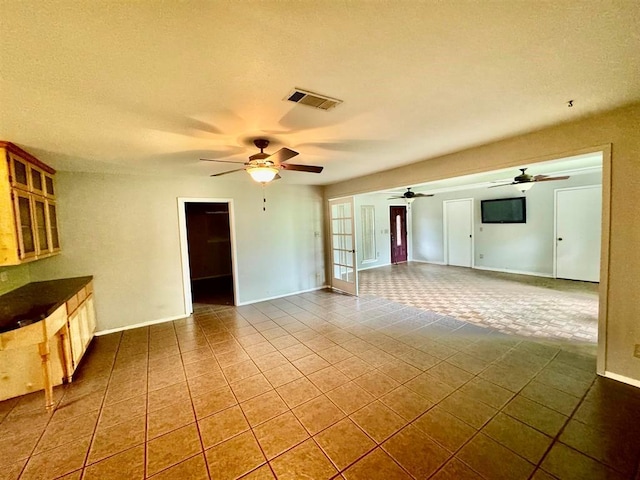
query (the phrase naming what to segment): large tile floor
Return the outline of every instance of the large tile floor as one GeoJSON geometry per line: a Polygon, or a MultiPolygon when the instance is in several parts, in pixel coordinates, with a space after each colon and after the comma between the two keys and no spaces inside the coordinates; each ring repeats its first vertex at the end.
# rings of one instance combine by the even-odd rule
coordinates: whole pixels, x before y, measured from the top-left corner
{"type": "Polygon", "coordinates": [[[517,275],[466,268],[411,262],[402,264],[367,270],[359,272],[360,293],[364,295],[376,295],[406,305],[412,306],[492,328],[504,333],[548,339],[559,339],[595,344],[597,340],[598,308],[598,284],[523,275],[517,275]]]}
{"type": "Polygon", "coordinates": [[[640,390],[594,376],[595,356],[576,352],[569,343],[539,343],[371,295],[357,299],[323,291],[238,308],[201,306],[191,318],[95,338],[74,382],[56,390],[57,407],[53,415],[45,414],[41,393],[0,403],[0,479],[234,479],[458,479],[631,479],[637,475],[640,446],[640,390]]]}

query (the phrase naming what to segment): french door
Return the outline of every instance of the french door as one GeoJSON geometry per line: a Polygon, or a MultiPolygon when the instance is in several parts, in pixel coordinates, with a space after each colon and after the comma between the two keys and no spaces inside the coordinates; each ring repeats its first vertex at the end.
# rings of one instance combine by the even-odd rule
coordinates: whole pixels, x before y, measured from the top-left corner
{"type": "Polygon", "coordinates": [[[357,276],[357,272],[355,260],[355,231],[354,206],[353,197],[329,200],[332,262],[332,275],[331,286],[335,289],[353,295],[358,295],[357,276]]]}

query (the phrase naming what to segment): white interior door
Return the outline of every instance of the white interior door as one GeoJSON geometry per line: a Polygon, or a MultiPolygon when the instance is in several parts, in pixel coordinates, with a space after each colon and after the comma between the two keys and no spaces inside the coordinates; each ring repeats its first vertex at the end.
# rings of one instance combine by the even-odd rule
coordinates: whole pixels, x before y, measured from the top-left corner
{"type": "Polygon", "coordinates": [[[598,282],[600,274],[601,219],[602,211],[602,186],[592,186],[555,190],[556,233],[555,248],[555,262],[556,278],[598,282]]]}
{"type": "Polygon", "coordinates": [[[353,197],[329,200],[331,230],[332,272],[332,280],[331,284],[333,288],[352,295],[358,295],[357,276],[357,271],[355,261],[355,231],[354,206],[353,197]]]}
{"type": "Polygon", "coordinates": [[[461,200],[444,201],[444,220],[445,242],[445,263],[449,265],[468,267],[472,267],[473,263],[473,199],[459,199],[461,200]]]}

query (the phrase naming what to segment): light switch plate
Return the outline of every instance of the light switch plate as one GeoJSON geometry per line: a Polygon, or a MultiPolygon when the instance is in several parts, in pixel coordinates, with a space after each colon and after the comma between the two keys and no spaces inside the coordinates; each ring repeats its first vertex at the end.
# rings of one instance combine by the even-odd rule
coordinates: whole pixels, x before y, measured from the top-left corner
{"type": "Polygon", "coordinates": [[[640,358],[640,344],[636,344],[635,346],[634,355],[636,358],[640,358]]]}

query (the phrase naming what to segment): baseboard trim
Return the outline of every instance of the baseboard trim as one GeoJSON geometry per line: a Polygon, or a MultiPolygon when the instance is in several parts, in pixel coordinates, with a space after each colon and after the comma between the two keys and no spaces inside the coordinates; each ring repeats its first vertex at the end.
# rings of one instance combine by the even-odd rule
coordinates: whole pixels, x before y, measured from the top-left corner
{"type": "Polygon", "coordinates": [[[446,265],[446,263],[445,262],[437,261],[429,261],[413,259],[409,261],[411,262],[428,264],[441,265],[446,265]]]}
{"type": "Polygon", "coordinates": [[[358,271],[362,271],[367,270],[379,268],[392,265],[390,264],[392,263],[384,263],[386,264],[375,265],[362,268],[359,268],[358,271]]]}
{"type": "Polygon", "coordinates": [[[100,336],[124,331],[132,329],[164,323],[181,319],[188,317],[188,315],[181,314],[177,316],[158,319],[125,326],[106,330],[102,330],[95,333],[96,336],[100,336]]]}
{"type": "Polygon", "coordinates": [[[328,285],[322,285],[324,286],[315,287],[310,289],[302,290],[296,292],[292,292],[280,295],[253,300],[238,303],[237,306],[244,306],[252,304],[281,298],[310,292],[325,289],[331,287],[328,285]]]}
{"type": "Polygon", "coordinates": [[[516,274],[523,275],[534,276],[546,278],[554,278],[552,274],[547,274],[536,272],[524,271],[508,269],[497,268],[481,266],[473,266],[474,269],[504,273],[516,274]]]}
{"type": "Polygon", "coordinates": [[[605,371],[604,374],[605,377],[614,380],[630,385],[635,387],[640,388],[640,380],[632,379],[632,378],[617,374],[611,372],[605,371]]]}
{"type": "MultiPolygon", "coordinates": [[[[96,336],[101,336],[113,333],[116,333],[128,330],[174,321],[189,317],[190,315],[183,314],[176,316],[163,318],[115,328],[112,329],[102,330],[95,333],[96,336]]],[[[237,306],[243,306],[261,302],[309,292],[330,288],[327,284],[322,286],[316,287],[309,289],[266,298],[239,303],[237,306]]]]}

